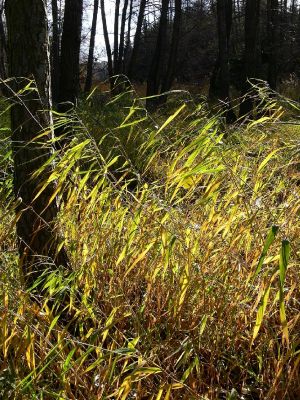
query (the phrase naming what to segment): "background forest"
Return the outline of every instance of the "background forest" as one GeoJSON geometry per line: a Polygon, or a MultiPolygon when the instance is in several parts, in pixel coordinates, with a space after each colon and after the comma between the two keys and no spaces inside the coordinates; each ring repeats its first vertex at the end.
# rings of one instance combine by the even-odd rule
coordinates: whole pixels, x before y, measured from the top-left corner
{"type": "Polygon", "coordinates": [[[300,2],[283,0],[218,0],[214,1],[186,0],[93,0],[7,0],[0,3],[0,398],[9,399],[219,400],[300,399],[300,294],[299,277],[300,255],[300,166],[299,159],[300,2]]]}

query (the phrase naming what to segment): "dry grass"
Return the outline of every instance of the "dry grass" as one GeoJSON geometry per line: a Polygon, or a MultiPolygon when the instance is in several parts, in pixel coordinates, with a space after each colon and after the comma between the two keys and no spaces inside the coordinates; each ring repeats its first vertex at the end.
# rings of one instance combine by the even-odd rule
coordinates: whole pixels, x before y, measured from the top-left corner
{"type": "Polygon", "coordinates": [[[278,118],[283,118],[281,106],[273,100],[268,118],[224,131],[219,117],[208,118],[204,104],[195,106],[185,103],[166,115],[147,117],[138,101],[123,109],[123,98],[101,109],[104,114],[110,112],[110,126],[103,115],[95,116],[95,109],[83,108],[84,125],[76,119],[77,135],[67,151],[58,155],[56,169],[59,174],[58,185],[65,194],[59,223],[73,263],[74,275],[66,277],[60,271],[47,277],[44,284],[48,294],[40,306],[32,302],[20,283],[15,248],[13,203],[2,203],[0,233],[1,258],[0,359],[0,397],[13,399],[298,399],[300,386],[299,364],[300,360],[299,282],[300,240],[299,153],[300,131],[298,125],[281,125],[278,118]],[[69,309],[75,317],[66,328],[55,311],[47,308],[47,298],[62,301],[65,290],[72,293],[69,309]],[[65,174],[66,165],[74,167],[65,174]],[[81,293],[80,305],[75,299],[81,293]]]}

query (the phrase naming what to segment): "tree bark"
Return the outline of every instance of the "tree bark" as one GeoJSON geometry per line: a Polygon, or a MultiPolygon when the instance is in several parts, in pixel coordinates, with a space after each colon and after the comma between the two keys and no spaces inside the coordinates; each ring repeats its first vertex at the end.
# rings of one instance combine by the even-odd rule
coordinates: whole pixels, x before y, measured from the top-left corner
{"type": "MultiPolygon", "coordinates": [[[[169,0],[162,0],[162,5],[157,38],[156,44],[151,64],[147,82],[147,97],[155,96],[160,93],[161,76],[164,58],[164,47],[167,30],[167,23],[169,0]]],[[[146,103],[147,107],[150,108],[155,109],[159,103],[159,100],[156,98],[147,98],[146,103]]]]}
{"type": "Polygon", "coordinates": [[[128,74],[129,79],[133,79],[133,71],[136,64],[136,62],[140,45],[142,28],[145,12],[146,4],[147,0],[141,0],[140,5],[137,24],[134,39],[133,47],[128,67],[127,76],[128,74]]]}
{"type": "Polygon", "coordinates": [[[64,249],[58,250],[59,238],[54,226],[54,221],[58,213],[58,208],[55,195],[56,185],[53,181],[37,196],[42,184],[46,182],[53,170],[52,164],[43,169],[43,173],[35,175],[38,170],[48,161],[53,152],[50,142],[53,138],[50,92],[50,71],[46,8],[44,0],[6,0],[6,15],[8,34],[8,49],[9,75],[15,78],[13,89],[16,93],[28,83],[28,79],[35,79],[38,91],[30,90],[16,97],[16,101],[11,110],[12,144],[14,163],[14,186],[15,196],[19,200],[16,212],[18,217],[17,222],[17,231],[20,259],[27,285],[30,286],[41,273],[58,265],[68,266],[68,258],[64,249]],[[43,137],[36,138],[43,131],[43,137]]]}
{"type": "Polygon", "coordinates": [[[243,100],[240,107],[240,115],[245,116],[251,112],[253,108],[253,99],[250,94],[251,86],[249,79],[257,77],[258,51],[258,39],[259,27],[260,5],[260,0],[246,0],[245,9],[245,46],[244,61],[245,65],[244,76],[244,82],[242,90],[243,100]]]}
{"type": "MultiPolygon", "coordinates": [[[[168,63],[167,70],[164,80],[162,84],[161,93],[166,92],[171,89],[174,78],[177,60],[179,42],[180,40],[181,21],[182,13],[182,0],[175,0],[175,12],[174,16],[172,36],[168,63]]],[[[163,96],[163,102],[167,100],[167,96],[163,96]]]]}
{"type": "MultiPolygon", "coordinates": [[[[1,5],[0,12],[0,79],[4,80],[7,78],[6,63],[7,48],[6,41],[6,36],[4,28],[3,19],[3,5],[1,5]]],[[[6,92],[6,88],[1,86],[1,91],[5,94],[6,92]]]]}
{"type": "Polygon", "coordinates": [[[52,98],[54,103],[57,103],[58,99],[59,89],[59,76],[60,62],[59,58],[60,54],[60,36],[58,22],[58,9],[57,0],[52,0],[52,35],[51,58],[51,71],[52,93],[52,98]]]}
{"type": "Polygon", "coordinates": [[[97,20],[99,5],[99,0],[94,0],[94,7],[92,24],[90,42],[88,59],[87,66],[87,71],[85,85],[84,91],[88,93],[91,89],[92,85],[93,70],[94,56],[95,40],[96,32],[97,20]]]}
{"type": "MultiPolygon", "coordinates": [[[[296,29],[296,43],[298,55],[300,52],[300,11],[299,11],[297,16],[296,29]]],[[[299,68],[297,72],[298,77],[299,75],[299,68]]]]}
{"type": "Polygon", "coordinates": [[[269,43],[268,66],[268,82],[271,89],[276,90],[277,86],[277,74],[278,70],[277,65],[278,40],[278,25],[279,21],[278,16],[279,16],[278,9],[279,7],[278,0],[269,0],[267,5],[268,9],[268,38],[269,43]]]}
{"type": "Polygon", "coordinates": [[[127,26],[126,42],[124,52],[124,71],[127,71],[128,69],[128,56],[130,52],[131,42],[131,26],[132,22],[133,6],[133,0],[130,0],[129,13],[128,17],[127,26]]]}
{"type": "Polygon", "coordinates": [[[118,73],[118,62],[119,56],[118,58],[119,42],[119,20],[120,4],[120,0],[116,0],[115,8],[114,27],[114,44],[113,63],[113,71],[114,75],[118,73]]]}
{"type": "Polygon", "coordinates": [[[108,73],[111,84],[111,88],[113,86],[112,82],[113,70],[113,66],[111,49],[108,32],[107,26],[106,15],[105,9],[104,0],[100,0],[101,14],[103,29],[104,38],[105,42],[105,46],[107,55],[108,65],[108,73]]]}
{"type": "Polygon", "coordinates": [[[65,104],[69,101],[73,105],[75,105],[78,97],[80,85],[79,80],[80,69],[79,68],[79,62],[81,38],[82,17],[83,5],[83,0],[65,0],[65,6],[63,28],[61,44],[60,80],[59,103],[66,103],[60,105],[60,110],[63,111],[70,109],[70,104],[65,104]]]}
{"type": "Polygon", "coordinates": [[[236,117],[231,107],[229,94],[230,84],[229,55],[229,47],[232,22],[232,0],[217,0],[217,14],[218,48],[218,57],[210,84],[210,98],[216,98],[222,102],[222,107],[225,113],[226,120],[229,124],[235,121],[236,117]]]}
{"type": "Polygon", "coordinates": [[[118,56],[117,69],[115,73],[119,74],[124,72],[124,58],[125,38],[125,29],[126,19],[128,4],[128,0],[125,0],[124,3],[122,12],[121,23],[120,35],[119,46],[118,56]]]}

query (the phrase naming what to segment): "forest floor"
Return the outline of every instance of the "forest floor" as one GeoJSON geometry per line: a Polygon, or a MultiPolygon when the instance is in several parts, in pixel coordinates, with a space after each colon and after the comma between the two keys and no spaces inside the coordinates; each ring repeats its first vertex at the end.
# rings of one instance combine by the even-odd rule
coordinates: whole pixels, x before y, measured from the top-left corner
{"type": "Polygon", "coordinates": [[[56,153],[55,171],[61,208],[58,223],[72,262],[73,273],[66,275],[62,269],[41,276],[44,289],[43,297],[32,287],[29,292],[24,290],[18,266],[16,243],[12,167],[9,138],[9,123],[4,103],[1,111],[0,170],[0,397],[4,399],[162,399],[298,399],[300,386],[300,291],[299,278],[300,256],[300,172],[299,151],[300,139],[299,104],[280,96],[268,98],[264,92],[259,116],[226,127],[220,114],[211,113],[204,100],[178,94],[152,116],[145,110],[143,102],[130,93],[122,93],[112,99],[96,90],[87,100],[81,102],[75,115],[55,116],[55,124],[66,122],[70,142],[68,147],[56,153]],[[66,325],[54,304],[64,304],[67,297],[70,322],[66,325]]]}

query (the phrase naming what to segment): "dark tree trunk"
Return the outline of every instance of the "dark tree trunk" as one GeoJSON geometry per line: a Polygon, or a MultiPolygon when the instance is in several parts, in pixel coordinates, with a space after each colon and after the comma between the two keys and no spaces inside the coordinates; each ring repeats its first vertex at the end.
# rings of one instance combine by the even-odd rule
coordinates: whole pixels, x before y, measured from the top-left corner
{"type": "Polygon", "coordinates": [[[241,31],[240,29],[242,24],[241,23],[241,18],[240,5],[239,0],[233,0],[233,9],[232,14],[235,21],[234,28],[234,36],[232,41],[231,41],[233,49],[233,51],[236,57],[237,57],[239,53],[240,43],[241,31]]]}
{"type": "Polygon", "coordinates": [[[57,251],[59,239],[54,226],[54,221],[58,213],[58,208],[55,195],[55,182],[50,183],[37,197],[41,185],[46,182],[52,171],[52,163],[45,169],[42,174],[34,175],[52,155],[52,148],[47,140],[53,139],[52,123],[50,110],[51,106],[50,97],[50,71],[46,8],[44,0],[6,0],[6,14],[8,33],[8,47],[9,75],[15,77],[14,86],[15,91],[23,88],[29,82],[26,78],[35,80],[39,93],[30,90],[22,95],[22,105],[17,98],[11,112],[12,142],[14,165],[14,187],[15,195],[19,200],[16,211],[18,216],[17,225],[17,234],[19,242],[19,254],[27,285],[31,285],[34,280],[44,271],[57,265],[68,266],[68,259],[64,250],[57,251]],[[44,137],[35,139],[44,130],[44,137]]]}
{"type": "Polygon", "coordinates": [[[91,89],[92,85],[93,69],[94,59],[95,37],[96,33],[97,20],[99,5],[99,0],[94,0],[94,7],[92,24],[90,42],[88,59],[87,66],[87,71],[85,84],[84,91],[88,93],[91,89]]]}
{"type": "Polygon", "coordinates": [[[279,7],[278,0],[269,0],[267,5],[268,9],[268,39],[269,44],[268,61],[268,82],[271,89],[276,90],[277,86],[277,70],[278,72],[277,64],[278,40],[278,22],[279,24],[278,15],[279,17],[278,9],[279,7]]]}
{"type": "MultiPolygon", "coordinates": [[[[6,36],[4,28],[3,19],[3,6],[1,6],[0,11],[0,79],[4,80],[7,78],[6,63],[7,46],[6,45],[6,36]]],[[[4,94],[6,93],[6,89],[5,87],[1,85],[1,90],[4,94]]]]}
{"type": "Polygon", "coordinates": [[[218,57],[211,81],[210,92],[210,98],[216,98],[222,102],[222,107],[225,112],[227,123],[235,122],[236,118],[230,104],[230,98],[229,94],[230,82],[229,59],[229,47],[232,22],[232,0],[218,0],[217,3],[218,50],[218,57]]]}
{"type": "Polygon", "coordinates": [[[115,73],[119,74],[124,72],[124,58],[125,38],[125,31],[126,19],[128,4],[128,0],[125,0],[124,3],[122,12],[121,23],[120,35],[119,48],[118,55],[117,70],[115,73]]]}
{"type": "MultiPolygon", "coordinates": [[[[182,12],[182,0],[175,0],[175,11],[173,25],[172,39],[171,42],[169,58],[168,63],[167,70],[162,86],[161,91],[166,92],[171,89],[174,78],[177,60],[178,51],[178,47],[180,39],[181,22],[182,12]]],[[[166,101],[166,96],[164,96],[162,101],[166,101]]]]}
{"type": "Polygon", "coordinates": [[[127,76],[128,74],[129,79],[133,79],[133,71],[136,64],[139,49],[141,40],[141,35],[143,22],[145,13],[145,9],[147,0],[141,0],[140,5],[137,24],[134,39],[133,47],[128,67],[127,76]]]}
{"type": "MultiPolygon", "coordinates": [[[[161,77],[163,65],[164,57],[164,48],[167,30],[167,24],[169,0],[162,0],[161,14],[159,23],[158,34],[155,48],[151,64],[147,82],[147,97],[158,95],[160,91],[161,77]]],[[[146,102],[147,102],[147,107],[150,108],[155,109],[159,103],[158,98],[148,98],[146,102]]]]}
{"type": "Polygon", "coordinates": [[[300,10],[298,10],[297,22],[296,33],[297,42],[299,49],[300,47],[300,10]]]}
{"type": "Polygon", "coordinates": [[[296,13],[296,3],[297,1],[296,0],[292,0],[291,9],[292,13],[296,13]]]}
{"type": "Polygon", "coordinates": [[[101,14],[103,29],[104,38],[105,42],[105,46],[107,55],[108,65],[108,73],[110,81],[112,86],[113,66],[111,49],[108,32],[107,26],[106,15],[105,9],[104,0],[100,0],[101,14]]]}
{"type": "Polygon", "coordinates": [[[124,71],[126,71],[128,70],[127,65],[128,67],[128,56],[130,52],[131,44],[131,26],[132,22],[133,4],[133,0],[130,0],[129,13],[128,17],[127,26],[126,43],[124,51],[124,71]]]}
{"type": "Polygon", "coordinates": [[[240,108],[240,115],[245,116],[251,112],[253,108],[253,98],[249,93],[252,87],[250,83],[249,84],[249,79],[256,78],[257,76],[258,54],[259,56],[258,47],[259,21],[260,11],[260,0],[246,0],[245,9],[245,46],[244,61],[245,65],[244,72],[244,81],[242,91],[243,99],[240,108]]]}
{"type": "MultiPolygon", "coordinates": [[[[80,69],[79,68],[79,61],[81,37],[82,18],[83,4],[83,0],[65,0],[65,6],[63,28],[61,46],[60,78],[59,103],[71,102],[75,106],[78,97],[80,85],[79,80],[80,69]]],[[[70,108],[70,104],[60,105],[60,111],[66,111],[70,108]]]]}
{"type": "Polygon", "coordinates": [[[120,4],[120,0],[116,0],[115,8],[114,27],[114,44],[113,63],[113,67],[114,75],[118,73],[118,59],[119,59],[118,55],[119,45],[119,22],[120,4]]]}
{"type": "Polygon", "coordinates": [[[58,22],[58,11],[57,0],[52,0],[52,35],[51,58],[51,70],[52,92],[52,98],[54,103],[57,103],[58,99],[59,87],[59,75],[60,63],[59,58],[60,54],[60,34],[58,22]]]}
{"type": "Polygon", "coordinates": [[[282,13],[285,18],[287,18],[288,10],[287,4],[287,0],[281,0],[281,5],[282,13]]]}

